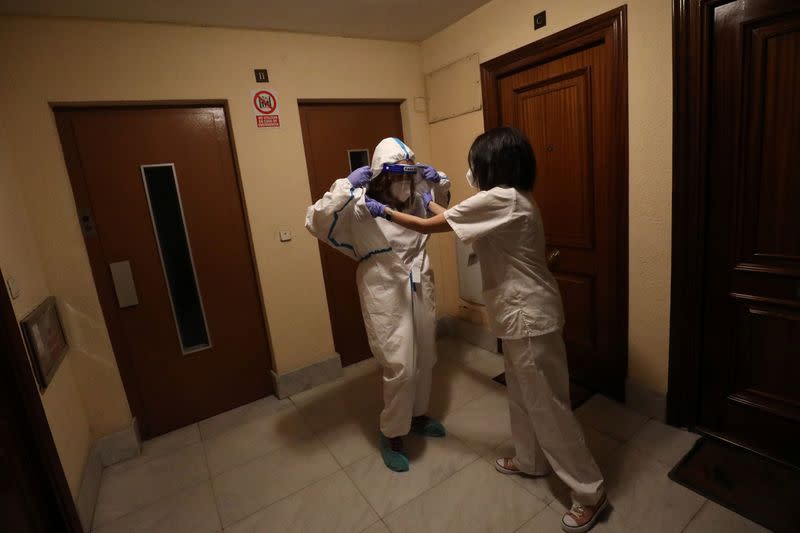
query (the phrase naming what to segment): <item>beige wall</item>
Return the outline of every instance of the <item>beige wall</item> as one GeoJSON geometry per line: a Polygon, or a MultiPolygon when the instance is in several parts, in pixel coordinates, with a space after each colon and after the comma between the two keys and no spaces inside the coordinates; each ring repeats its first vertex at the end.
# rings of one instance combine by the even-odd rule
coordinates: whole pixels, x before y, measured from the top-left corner
{"type": "MultiPolygon", "coordinates": [[[[92,431],[95,437],[124,428],[130,421],[130,414],[96,294],[49,102],[228,99],[274,354],[274,370],[284,373],[327,358],[334,350],[316,241],[303,228],[305,208],[311,203],[297,104],[297,98],[375,98],[412,100],[424,94],[418,45],[271,32],[71,20],[0,17],[0,71],[10,84],[1,88],[0,101],[7,104],[1,116],[14,136],[11,146],[24,172],[20,176],[49,287],[62,303],[70,339],[75,347],[72,362],[78,388],[83,394],[92,431]],[[253,80],[253,68],[268,67],[272,86],[279,94],[282,128],[276,130],[256,129],[249,91],[259,87],[253,80]],[[279,229],[291,229],[295,238],[284,245],[278,240],[279,229]]],[[[430,156],[426,116],[403,104],[405,138],[423,160],[430,156]]]]}
{"type": "MultiPolygon", "coordinates": [[[[12,302],[16,316],[21,320],[50,294],[41,265],[42,261],[18,184],[19,173],[12,160],[12,155],[3,127],[0,123],[0,268],[6,278],[15,278],[21,291],[19,298],[12,302]]],[[[52,381],[42,396],[43,405],[72,494],[76,496],[90,444],[90,429],[81,397],[77,389],[71,366],[73,353],[69,353],[62,363],[52,381]]]]}
{"type": "MultiPolygon", "coordinates": [[[[630,283],[629,374],[632,379],[656,391],[665,392],[667,383],[670,267],[672,62],[671,49],[671,2],[667,0],[628,0],[628,13],[630,180],[630,283]]],[[[615,0],[565,0],[552,4],[536,0],[495,0],[422,43],[423,71],[428,73],[476,51],[483,62],[619,6],[623,2],[615,0]],[[547,9],[548,27],[533,32],[532,14],[547,9]]],[[[465,157],[474,134],[483,130],[482,113],[477,112],[431,125],[432,161],[450,174],[456,184],[462,183],[466,168],[465,157]]],[[[444,300],[440,306],[448,313],[457,312],[463,303],[458,300],[454,261],[454,244],[445,242],[453,251],[443,253],[447,269],[437,280],[445,285],[440,291],[444,300]]],[[[454,86],[453,91],[468,89],[454,86]]],[[[465,193],[457,189],[457,195],[465,193]]]]}

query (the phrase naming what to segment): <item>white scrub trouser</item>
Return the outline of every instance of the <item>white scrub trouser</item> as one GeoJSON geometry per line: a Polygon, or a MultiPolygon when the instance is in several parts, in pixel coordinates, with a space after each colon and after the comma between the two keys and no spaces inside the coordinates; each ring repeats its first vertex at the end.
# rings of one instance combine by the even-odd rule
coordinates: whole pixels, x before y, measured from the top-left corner
{"type": "Polygon", "coordinates": [[[586,444],[582,430],[571,409],[569,391],[569,379],[566,352],[561,330],[544,335],[512,340],[503,340],[512,435],[516,452],[514,463],[522,472],[533,475],[544,475],[553,470],[572,491],[572,501],[586,505],[595,505],[604,493],[603,477],[586,444]]]}

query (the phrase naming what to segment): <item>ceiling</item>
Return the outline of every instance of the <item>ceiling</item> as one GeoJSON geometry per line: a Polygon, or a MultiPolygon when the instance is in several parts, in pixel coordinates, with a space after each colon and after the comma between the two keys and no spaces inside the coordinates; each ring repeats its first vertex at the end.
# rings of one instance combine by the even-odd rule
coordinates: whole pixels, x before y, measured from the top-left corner
{"type": "Polygon", "coordinates": [[[340,36],[416,42],[427,38],[485,4],[490,0],[212,0],[69,0],[0,0],[0,14],[9,14],[174,23],[195,25],[290,31],[340,36]]]}

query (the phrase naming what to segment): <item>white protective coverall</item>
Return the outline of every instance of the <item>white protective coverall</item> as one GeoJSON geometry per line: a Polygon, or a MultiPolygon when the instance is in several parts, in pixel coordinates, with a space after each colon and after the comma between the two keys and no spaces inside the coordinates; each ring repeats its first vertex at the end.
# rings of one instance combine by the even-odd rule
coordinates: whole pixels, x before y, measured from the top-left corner
{"type": "MultiPolygon", "coordinates": [[[[380,420],[380,431],[388,438],[403,436],[409,433],[412,416],[426,415],[429,406],[432,370],[436,360],[435,331],[436,327],[434,281],[426,246],[429,237],[406,229],[381,218],[372,218],[365,204],[365,188],[353,188],[348,179],[338,179],[324,196],[307,210],[305,226],[316,237],[358,262],[356,278],[366,330],[371,350],[382,366],[384,405],[380,420]]],[[[415,159],[414,154],[400,139],[386,138],[376,147],[371,164],[373,178],[381,172],[383,164],[415,159]]],[[[431,191],[437,204],[449,204],[449,180],[440,172],[441,180],[437,185],[418,177],[415,183],[415,203],[408,213],[423,217],[428,217],[422,198],[423,192],[431,191]]]]}
{"type": "Polygon", "coordinates": [[[582,430],[571,409],[567,357],[562,335],[564,321],[561,299],[557,283],[546,264],[544,230],[539,209],[531,197],[513,188],[497,187],[478,193],[446,211],[443,215],[460,240],[473,246],[481,265],[484,296],[492,330],[503,342],[512,434],[516,451],[515,464],[523,473],[542,476],[552,469],[571,488],[574,501],[585,505],[595,505],[603,495],[603,477],[586,444],[582,430]]]}

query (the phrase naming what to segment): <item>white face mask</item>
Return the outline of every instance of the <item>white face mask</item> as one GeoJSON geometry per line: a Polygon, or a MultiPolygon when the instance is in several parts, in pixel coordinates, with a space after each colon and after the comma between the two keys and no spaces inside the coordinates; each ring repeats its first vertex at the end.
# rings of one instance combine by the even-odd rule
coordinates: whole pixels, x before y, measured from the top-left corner
{"type": "Polygon", "coordinates": [[[467,171],[466,175],[466,179],[471,187],[474,188],[478,188],[478,183],[474,176],[473,176],[471,169],[467,171]]]}
{"type": "Polygon", "coordinates": [[[411,182],[406,180],[392,183],[389,190],[391,194],[399,203],[403,203],[407,201],[411,195],[411,182]]]}

